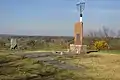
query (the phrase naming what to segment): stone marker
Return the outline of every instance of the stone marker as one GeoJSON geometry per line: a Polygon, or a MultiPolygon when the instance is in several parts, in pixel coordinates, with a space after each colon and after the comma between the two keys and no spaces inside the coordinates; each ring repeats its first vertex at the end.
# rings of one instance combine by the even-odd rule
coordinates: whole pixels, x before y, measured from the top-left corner
{"type": "Polygon", "coordinates": [[[14,49],[17,48],[17,43],[16,39],[12,38],[11,39],[10,43],[11,43],[10,49],[14,49]]]}

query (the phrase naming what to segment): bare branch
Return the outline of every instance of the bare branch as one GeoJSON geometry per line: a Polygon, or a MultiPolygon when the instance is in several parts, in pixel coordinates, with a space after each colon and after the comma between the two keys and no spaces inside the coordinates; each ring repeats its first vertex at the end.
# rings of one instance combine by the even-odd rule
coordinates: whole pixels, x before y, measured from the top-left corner
{"type": "Polygon", "coordinates": [[[118,30],[117,34],[117,38],[118,36],[120,39],[120,30],[118,30]]]}
{"type": "Polygon", "coordinates": [[[109,36],[109,29],[104,26],[103,27],[102,29],[104,34],[103,34],[105,38],[108,38],[109,36]]]}

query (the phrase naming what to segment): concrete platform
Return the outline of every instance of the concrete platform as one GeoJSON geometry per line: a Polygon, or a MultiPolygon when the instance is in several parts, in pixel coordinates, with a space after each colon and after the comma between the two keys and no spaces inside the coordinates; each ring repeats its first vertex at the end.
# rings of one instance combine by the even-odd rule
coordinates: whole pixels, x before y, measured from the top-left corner
{"type": "Polygon", "coordinates": [[[82,53],[87,53],[87,45],[80,45],[70,44],[70,52],[81,54],[82,53]]]}

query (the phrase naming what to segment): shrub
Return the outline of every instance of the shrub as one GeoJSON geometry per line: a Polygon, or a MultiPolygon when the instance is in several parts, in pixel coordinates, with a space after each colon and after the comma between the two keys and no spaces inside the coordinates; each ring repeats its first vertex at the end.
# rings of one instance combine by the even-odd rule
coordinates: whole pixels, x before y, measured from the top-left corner
{"type": "Polygon", "coordinates": [[[106,41],[100,40],[102,41],[95,41],[94,44],[93,44],[95,49],[98,50],[104,50],[109,48],[108,43],[106,41]]]}
{"type": "Polygon", "coordinates": [[[5,45],[5,41],[0,40],[0,49],[4,49],[6,46],[5,45]]]}
{"type": "Polygon", "coordinates": [[[35,41],[33,40],[29,40],[27,43],[28,46],[35,46],[35,41]]]}

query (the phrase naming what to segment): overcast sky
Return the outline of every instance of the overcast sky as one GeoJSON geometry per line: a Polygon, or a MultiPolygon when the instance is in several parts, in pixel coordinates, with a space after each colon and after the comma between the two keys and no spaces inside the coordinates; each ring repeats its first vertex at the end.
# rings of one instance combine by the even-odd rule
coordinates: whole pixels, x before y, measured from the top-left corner
{"type": "MultiPolygon", "coordinates": [[[[74,23],[78,21],[79,19],[79,15],[76,9],[76,6],[77,0],[0,0],[0,34],[10,34],[29,35],[50,35],[73,36],[74,23]]],[[[105,26],[111,29],[117,31],[119,28],[120,30],[120,0],[86,0],[86,3],[83,17],[84,25],[84,33],[86,33],[90,30],[96,30],[105,26]]]]}

